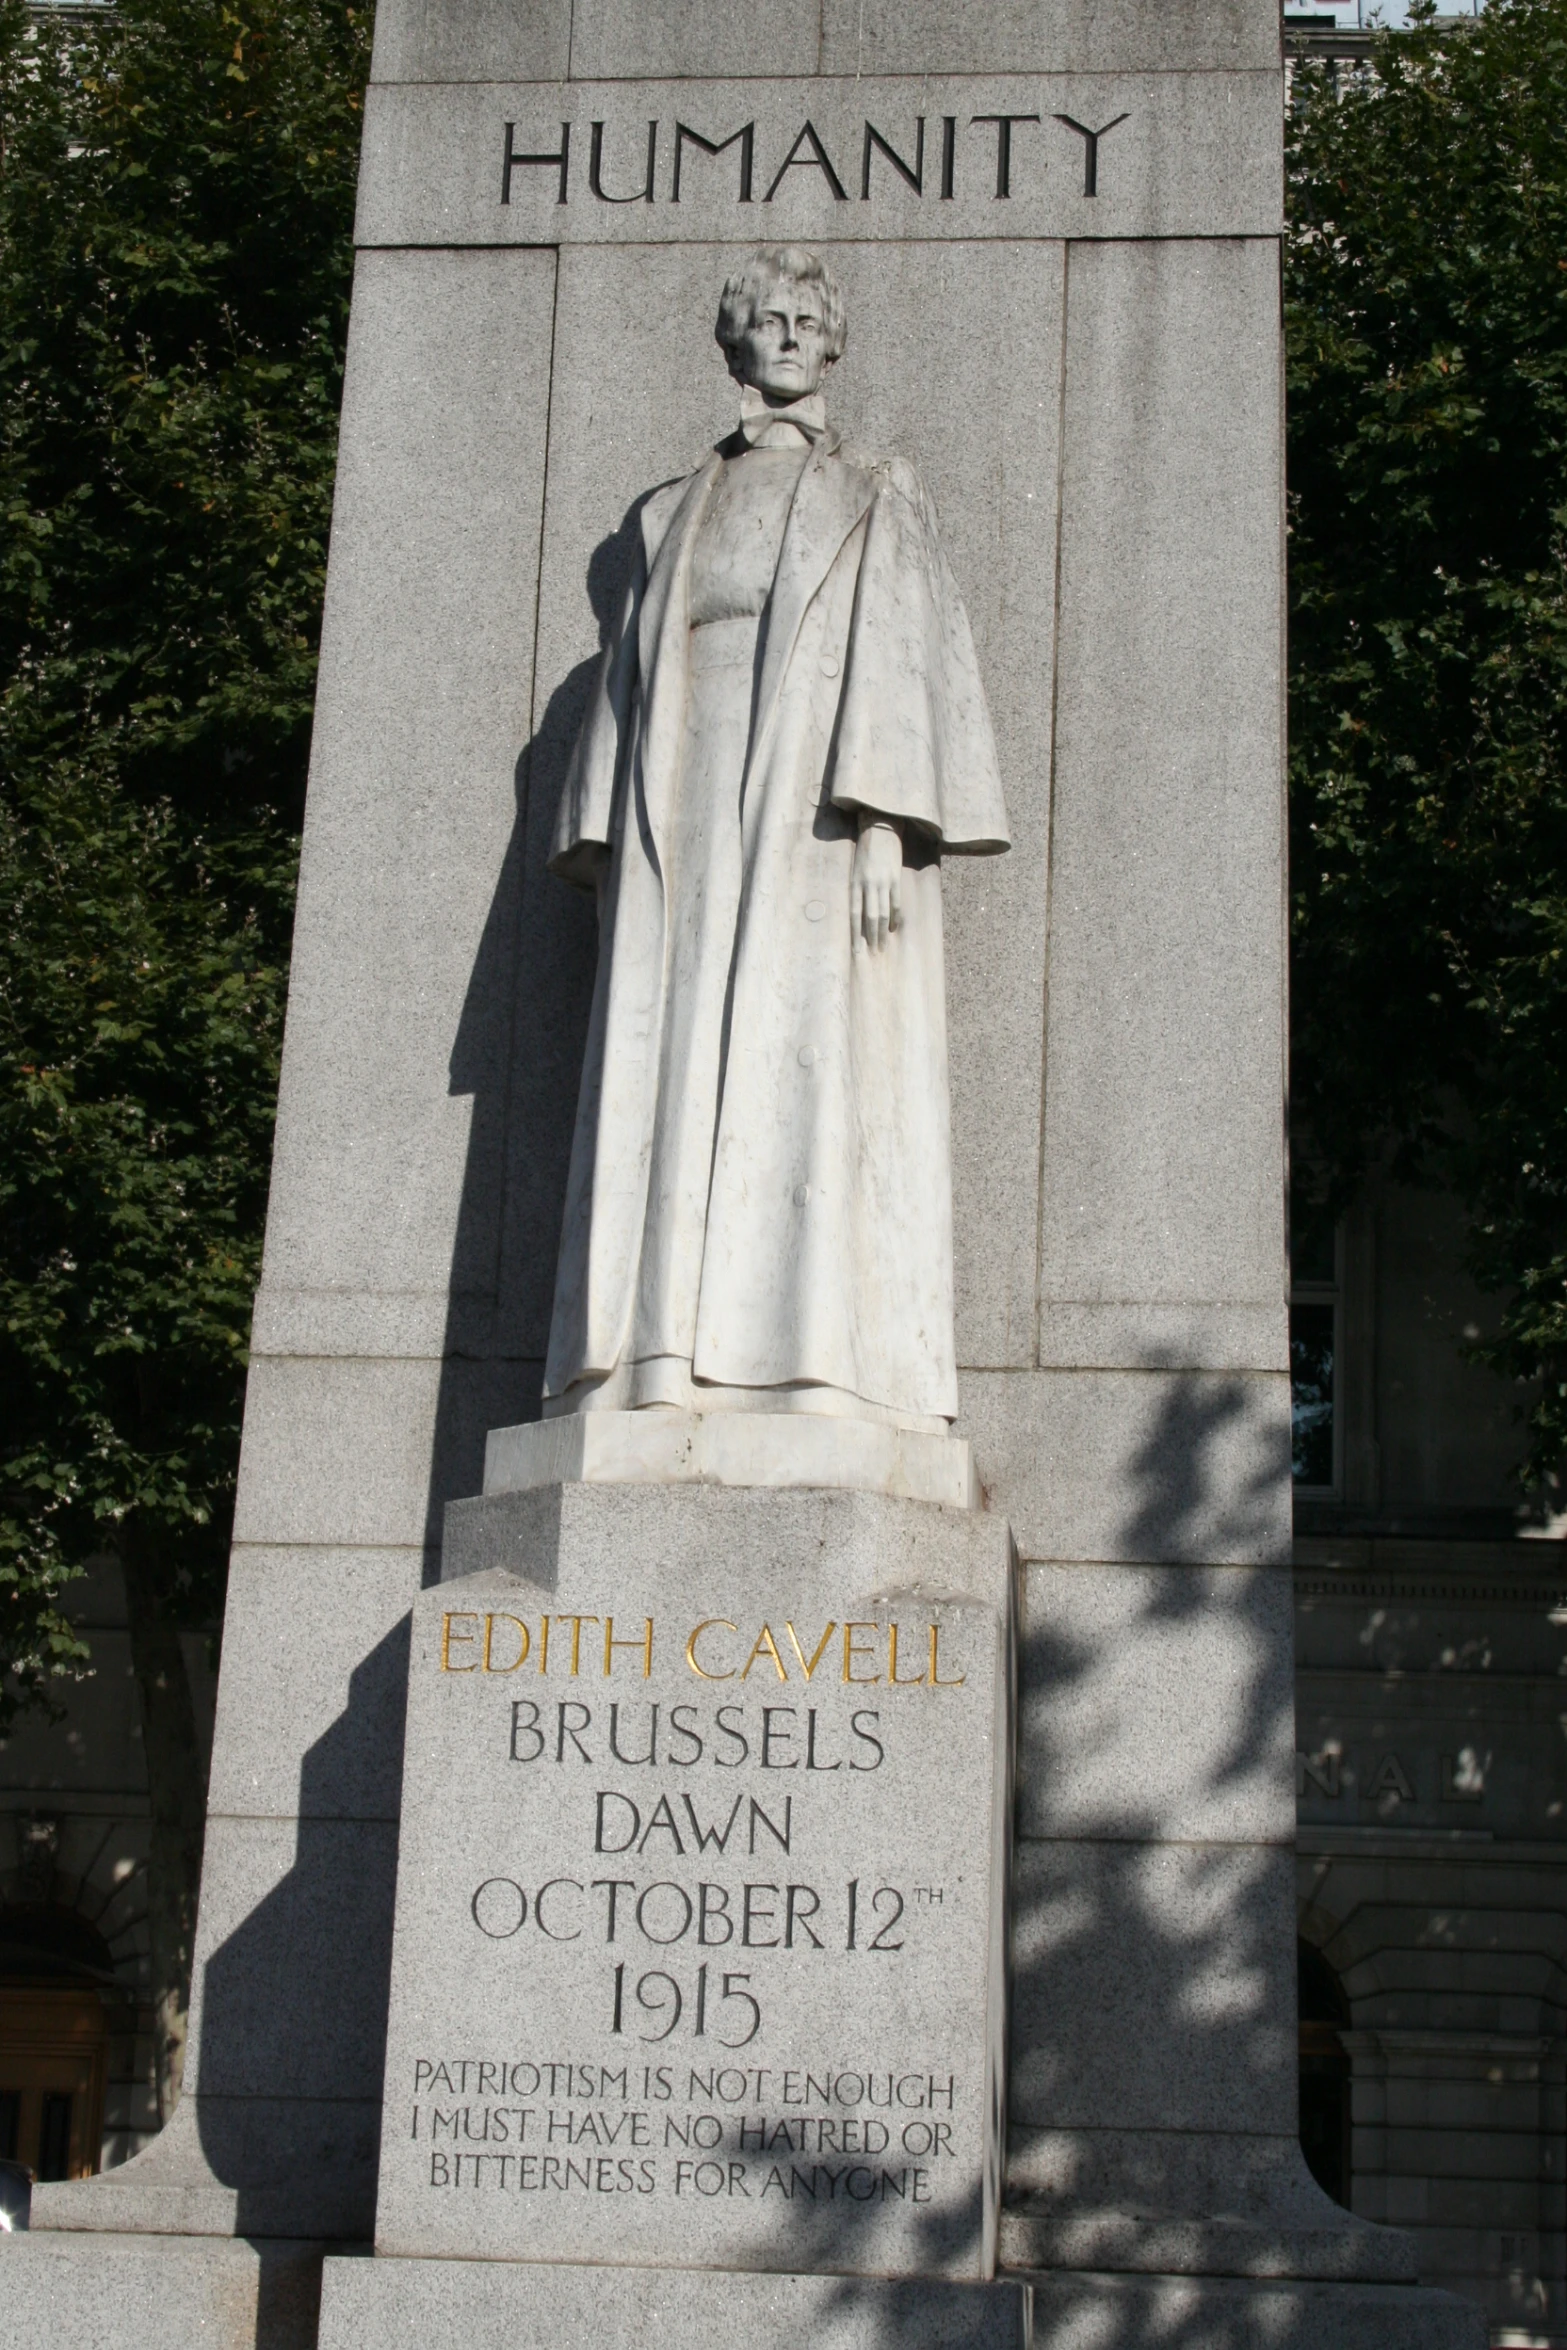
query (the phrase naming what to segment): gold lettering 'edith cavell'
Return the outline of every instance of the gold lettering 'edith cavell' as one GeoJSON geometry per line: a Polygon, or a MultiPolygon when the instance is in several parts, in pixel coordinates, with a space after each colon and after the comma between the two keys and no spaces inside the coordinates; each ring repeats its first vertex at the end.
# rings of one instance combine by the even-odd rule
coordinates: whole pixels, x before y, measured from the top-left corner
{"type": "MultiPolygon", "coordinates": [[[[704,1682],[747,1681],[755,1674],[782,1682],[840,1681],[853,1686],[938,1689],[964,1687],[966,1675],[943,1672],[940,1623],[931,1621],[909,1628],[893,1620],[828,1621],[823,1629],[802,1634],[791,1619],[782,1624],[782,1638],[764,1621],[753,1637],[732,1619],[715,1617],[699,1620],[677,1647],[690,1674],[704,1682]]],[[[634,1679],[652,1677],[656,1620],[645,1617],[639,1630],[617,1629],[614,1615],[548,1614],[528,1619],[503,1611],[453,1610],[443,1614],[439,1665],[442,1673],[510,1676],[523,1671],[572,1679],[613,1676],[618,1665],[634,1679]]]]}

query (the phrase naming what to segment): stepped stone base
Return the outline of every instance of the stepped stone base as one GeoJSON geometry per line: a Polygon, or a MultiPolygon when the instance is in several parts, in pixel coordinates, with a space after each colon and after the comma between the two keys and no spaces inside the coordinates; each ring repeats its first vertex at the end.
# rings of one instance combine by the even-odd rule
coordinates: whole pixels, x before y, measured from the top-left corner
{"type": "Polygon", "coordinates": [[[730,2350],[737,2339],[760,2350],[1000,2350],[1142,2350],[1166,2342],[1174,2350],[1486,2350],[1487,2328],[1478,2307],[1426,2287],[1058,2271],[986,2285],[435,2259],[323,2257],[320,2247],[284,2241],[37,2232],[0,2238],[0,2337],[24,2350],[345,2350],[554,2350],[563,2341],[592,2339],[596,2350],[730,2350]]]}
{"type": "Polygon", "coordinates": [[[1059,2272],[981,2286],[927,2282],[880,2283],[837,2277],[377,2258],[326,2261],[319,2350],[555,2350],[560,2341],[591,2336],[597,2350],[730,2350],[737,2339],[758,2350],[925,2350],[1115,2350],[1143,2350],[1165,2342],[1176,2350],[1354,2350],[1486,2350],[1482,2312],[1452,2295],[1421,2287],[1059,2272]]]}
{"type": "Polygon", "coordinates": [[[315,2350],[321,2290],[322,2246],[307,2243],[191,2236],[34,2232],[0,2236],[0,2338],[16,2350],[315,2350]]]}
{"type": "Polygon", "coordinates": [[[1063,2271],[1033,2277],[1032,2350],[1185,2350],[1371,2350],[1486,2350],[1488,2332],[1479,2307],[1438,2289],[1408,2286],[1182,2276],[1110,2275],[1063,2271]]]}
{"type": "Polygon", "coordinates": [[[970,1444],[964,1439],[860,1419],[807,1413],[701,1412],[662,1410],[592,1411],[492,1430],[486,1443],[485,1495],[568,1482],[858,1490],[967,1510],[977,1508],[980,1497],[970,1444]]]}
{"type": "Polygon", "coordinates": [[[1026,2350],[1028,2294],[1020,2284],[972,2285],[926,2281],[883,2282],[837,2276],[377,2257],[326,2261],[319,2350],[558,2350],[561,2343],[590,2342],[599,2350],[781,2350],[970,2350],[1026,2350]]]}

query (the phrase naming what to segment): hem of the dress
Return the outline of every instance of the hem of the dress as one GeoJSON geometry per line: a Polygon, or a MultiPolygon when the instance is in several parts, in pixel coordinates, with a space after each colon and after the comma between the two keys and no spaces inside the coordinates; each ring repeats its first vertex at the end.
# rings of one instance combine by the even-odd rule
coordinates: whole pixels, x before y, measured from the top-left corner
{"type": "Polygon", "coordinates": [[[542,1417],[550,1420],[592,1411],[680,1410],[690,1412],[737,1412],[810,1415],[859,1419],[922,1434],[949,1436],[955,1414],[927,1413],[885,1404],[831,1383],[805,1380],[754,1386],[731,1385],[700,1380],[686,1359],[665,1356],[624,1363],[605,1373],[587,1373],[569,1382],[561,1392],[543,1396],[542,1417]]]}

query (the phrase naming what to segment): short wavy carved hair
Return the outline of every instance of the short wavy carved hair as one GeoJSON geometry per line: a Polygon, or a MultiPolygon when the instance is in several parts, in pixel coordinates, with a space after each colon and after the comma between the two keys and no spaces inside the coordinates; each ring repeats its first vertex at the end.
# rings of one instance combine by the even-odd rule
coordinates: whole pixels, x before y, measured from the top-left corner
{"type": "Polygon", "coordinates": [[[723,286],[714,337],[729,358],[741,334],[750,326],[758,308],[779,281],[815,289],[821,301],[828,359],[837,360],[846,345],[846,319],[841,291],[827,263],[810,249],[790,244],[758,247],[723,286]]]}

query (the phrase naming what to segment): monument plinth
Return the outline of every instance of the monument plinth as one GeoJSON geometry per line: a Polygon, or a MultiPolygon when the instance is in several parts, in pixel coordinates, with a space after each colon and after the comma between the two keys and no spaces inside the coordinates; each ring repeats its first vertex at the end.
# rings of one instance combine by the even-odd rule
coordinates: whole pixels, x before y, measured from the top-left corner
{"type": "Polygon", "coordinates": [[[377,2228],[378,2250],[408,2254],[985,2278],[994,2273],[1000,2185],[1014,1562],[1003,1522],[870,1494],[575,1484],[455,1504],[448,1515],[445,1578],[415,1607],[377,2228]]]}
{"type": "Polygon", "coordinates": [[[977,1508],[981,1497],[971,1447],[964,1439],[828,1414],[600,1410],[490,1431],[485,1453],[485,1495],[561,1482],[707,1484],[741,1488],[853,1490],[965,1509],[977,1508]]]}

